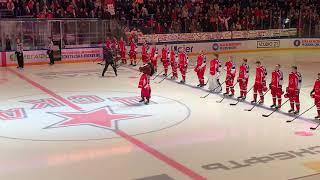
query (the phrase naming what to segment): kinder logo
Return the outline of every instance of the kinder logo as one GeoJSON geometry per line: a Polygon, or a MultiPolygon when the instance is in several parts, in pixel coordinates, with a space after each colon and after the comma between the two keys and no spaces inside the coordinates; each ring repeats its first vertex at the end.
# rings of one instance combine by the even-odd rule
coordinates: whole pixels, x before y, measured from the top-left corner
{"type": "Polygon", "coordinates": [[[188,46],[182,45],[184,46],[176,46],[178,45],[174,46],[173,47],[176,52],[179,52],[180,49],[184,48],[187,53],[192,53],[193,51],[193,46],[188,46]]]}
{"type": "Polygon", "coordinates": [[[262,41],[257,41],[257,48],[279,48],[280,46],[280,40],[266,40],[262,41]]]}

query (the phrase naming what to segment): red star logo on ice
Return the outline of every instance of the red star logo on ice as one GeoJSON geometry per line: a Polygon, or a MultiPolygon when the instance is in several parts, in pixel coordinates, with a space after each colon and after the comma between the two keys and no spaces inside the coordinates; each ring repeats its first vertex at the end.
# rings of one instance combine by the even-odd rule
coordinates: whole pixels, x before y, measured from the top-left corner
{"type": "Polygon", "coordinates": [[[49,126],[44,129],[51,128],[56,128],[72,126],[86,125],[91,126],[110,129],[117,129],[117,122],[123,120],[128,120],[135,119],[148,116],[149,115],[145,115],[123,114],[119,114],[112,112],[112,110],[108,107],[105,107],[101,108],[86,112],[58,112],[50,113],[62,118],[66,119],[62,121],[49,126]]]}

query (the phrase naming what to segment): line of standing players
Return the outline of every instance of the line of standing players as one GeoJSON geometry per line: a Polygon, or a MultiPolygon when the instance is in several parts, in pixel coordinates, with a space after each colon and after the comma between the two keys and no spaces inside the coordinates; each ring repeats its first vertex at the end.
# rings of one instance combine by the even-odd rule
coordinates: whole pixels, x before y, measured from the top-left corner
{"type": "MultiPolygon", "coordinates": [[[[157,72],[158,62],[158,58],[160,58],[164,68],[164,76],[168,76],[168,70],[170,65],[172,68],[172,73],[171,79],[178,79],[178,69],[180,70],[182,77],[181,83],[185,83],[188,64],[189,60],[187,55],[184,49],[182,47],[178,52],[173,49],[169,50],[165,44],[164,48],[161,51],[161,57],[158,53],[156,46],[152,46],[151,49],[147,43],[144,43],[141,48],[141,60],[143,64],[151,63],[156,73],[157,72]]],[[[107,49],[112,49],[120,52],[121,63],[126,64],[128,63],[126,58],[126,54],[125,41],[121,38],[118,43],[116,38],[112,39],[114,40],[107,39],[105,45],[107,49]]],[[[137,59],[137,49],[138,47],[134,41],[130,41],[130,49],[128,54],[130,61],[130,65],[135,66],[139,63],[137,59]]]]}
{"type": "MultiPolygon", "coordinates": [[[[268,87],[271,92],[273,103],[270,107],[273,108],[280,109],[282,105],[282,96],[289,99],[291,109],[287,113],[299,114],[300,110],[300,88],[301,90],[302,77],[298,70],[297,66],[292,66],[291,71],[288,78],[289,80],[288,85],[286,88],[284,93],[283,88],[283,73],[281,70],[281,65],[277,64],[271,74],[271,80],[268,86],[266,81],[267,71],[265,67],[263,66],[261,61],[256,61],[256,67],[255,80],[253,88],[253,100],[250,102],[253,104],[258,103],[263,105],[264,101],[264,97],[268,90],[268,87]],[[258,102],[257,101],[259,93],[260,98],[258,102]]],[[[231,55],[225,63],[226,79],[225,78],[226,89],[225,96],[233,97],[235,93],[234,88],[235,84],[239,84],[240,90],[240,96],[237,98],[240,100],[245,100],[248,92],[249,70],[250,70],[247,59],[243,59],[241,64],[239,68],[237,83],[234,82],[236,78],[236,66],[234,61],[231,55]]],[[[214,60],[213,58],[210,62],[210,73],[209,84],[209,90],[213,90],[216,89],[216,86],[221,87],[219,80],[221,63],[216,53],[214,60]],[[210,85],[214,83],[215,81],[217,85],[210,85]]],[[[317,108],[318,115],[314,118],[319,119],[320,115],[320,73],[318,73],[318,77],[310,94],[311,97],[315,99],[315,104],[317,108]]],[[[199,54],[197,62],[197,66],[199,66],[199,59],[203,59],[201,54],[199,54]]],[[[198,75],[200,81],[203,77],[198,75]]]]}
{"type": "MultiPolygon", "coordinates": [[[[290,79],[284,93],[283,88],[283,74],[281,70],[281,65],[277,64],[271,74],[271,80],[268,87],[266,82],[267,72],[265,66],[263,66],[261,61],[256,61],[256,69],[254,86],[249,91],[253,88],[253,97],[252,104],[263,104],[265,95],[269,90],[271,92],[273,104],[269,107],[279,109],[282,107],[282,96],[289,99],[291,109],[287,113],[299,114],[300,110],[300,93],[302,78],[297,66],[292,66],[288,79],[290,79]],[[258,94],[260,99],[258,101],[258,94]]],[[[170,51],[166,45],[161,49],[161,57],[158,53],[158,51],[155,45],[151,47],[150,53],[148,53],[149,47],[147,43],[144,43],[141,48],[141,59],[144,65],[151,63],[155,72],[157,72],[158,62],[158,58],[160,58],[164,68],[163,75],[167,77],[169,66],[172,68],[171,79],[178,79],[178,67],[182,77],[181,83],[185,83],[189,59],[184,49],[182,48],[177,52],[172,46],[170,51]]],[[[235,84],[236,74],[236,65],[232,57],[230,55],[224,65],[224,70],[226,71],[225,88],[224,96],[228,96],[233,97],[235,94],[234,86],[239,83],[240,93],[239,100],[245,100],[248,92],[249,70],[250,70],[247,59],[243,59],[239,69],[237,81],[235,84]]],[[[208,89],[212,92],[218,93],[222,91],[222,85],[219,79],[221,72],[222,65],[218,54],[210,61],[209,65],[210,65],[209,71],[210,76],[207,83],[205,83],[204,76],[206,69],[207,58],[203,52],[201,51],[197,57],[197,60],[194,69],[198,77],[199,82],[198,87],[204,87],[209,83],[208,89]]],[[[314,118],[320,119],[320,72],[309,96],[314,97],[318,115],[314,118]]],[[[131,61],[130,65],[137,66],[137,45],[131,40],[129,55],[131,61]]],[[[119,42],[119,46],[122,62],[126,64],[125,43],[122,38],[119,42]]]]}
{"type": "MultiPolygon", "coordinates": [[[[171,73],[171,79],[177,79],[178,77],[178,69],[179,69],[182,76],[182,81],[181,79],[180,83],[185,83],[186,79],[186,75],[189,61],[186,53],[183,48],[179,50],[179,52],[173,48],[172,47],[170,51],[166,45],[161,49],[161,57],[159,54],[158,50],[156,46],[152,46],[151,49],[147,43],[144,43],[141,48],[141,60],[143,64],[151,63],[155,71],[156,72],[157,72],[158,66],[158,59],[160,58],[161,61],[164,69],[163,72],[163,76],[169,76],[171,73]],[[173,72],[169,73],[168,74],[169,66],[171,66],[173,72]],[[150,52],[147,51],[150,49],[150,52]]],[[[130,50],[129,55],[131,63],[131,65],[136,66],[137,64],[136,53],[137,55],[137,47],[135,43],[131,41],[130,46],[130,50]]]]}

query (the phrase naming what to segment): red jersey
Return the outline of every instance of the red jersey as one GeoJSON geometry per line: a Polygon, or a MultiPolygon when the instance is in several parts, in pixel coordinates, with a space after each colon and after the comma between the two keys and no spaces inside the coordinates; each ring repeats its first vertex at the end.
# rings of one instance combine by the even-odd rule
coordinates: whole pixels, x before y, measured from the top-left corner
{"type": "Polygon", "coordinates": [[[247,64],[243,63],[240,67],[239,69],[239,73],[238,78],[240,80],[247,80],[249,77],[249,66],[247,64]]]}
{"type": "Polygon", "coordinates": [[[147,74],[143,73],[140,78],[138,86],[138,88],[148,88],[150,85],[150,79],[149,79],[147,74]]]}
{"type": "Polygon", "coordinates": [[[168,49],[167,48],[163,48],[161,54],[162,54],[161,58],[163,62],[164,61],[167,60],[168,56],[167,58],[168,54],[168,49]]]}
{"type": "Polygon", "coordinates": [[[235,63],[232,61],[227,61],[225,64],[225,69],[227,72],[227,76],[230,77],[235,77],[236,72],[235,63]]]}
{"type": "Polygon", "coordinates": [[[265,67],[263,66],[259,66],[261,67],[257,67],[256,70],[256,74],[255,83],[259,84],[263,84],[265,81],[266,75],[267,77],[267,72],[265,67]]]}
{"type": "Polygon", "coordinates": [[[210,74],[213,75],[214,75],[220,72],[221,64],[220,60],[216,59],[212,59],[210,62],[210,74]]]}
{"type": "Polygon", "coordinates": [[[186,54],[187,53],[181,52],[179,54],[179,64],[180,68],[186,68],[184,67],[188,66],[188,58],[186,54]]]}
{"type": "Polygon", "coordinates": [[[172,50],[170,52],[170,63],[175,63],[175,59],[176,57],[175,52],[176,51],[172,50]]]}
{"type": "Polygon", "coordinates": [[[156,51],[157,51],[155,47],[152,47],[150,53],[150,58],[154,58],[155,54],[156,56],[156,51]]]}
{"type": "Polygon", "coordinates": [[[314,89],[314,97],[318,99],[320,98],[320,79],[317,79],[314,84],[313,91],[314,89]]]}
{"type": "Polygon", "coordinates": [[[146,55],[147,53],[148,48],[147,45],[142,45],[141,51],[142,53],[142,55],[146,55]]]}
{"type": "Polygon", "coordinates": [[[154,46],[151,50],[150,55],[150,59],[152,64],[156,67],[157,67],[157,65],[158,59],[157,61],[158,55],[158,51],[154,46]]]}
{"type": "Polygon", "coordinates": [[[202,54],[200,54],[197,59],[197,63],[195,69],[194,69],[196,72],[200,70],[204,70],[206,67],[206,56],[202,54]]]}
{"type": "Polygon", "coordinates": [[[137,45],[133,42],[131,42],[130,45],[130,53],[136,53],[136,51],[137,45]]]}
{"type": "Polygon", "coordinates": [[[121,40],[119,42],[119,48],[121,52],[125,52],[126,48],[125,50],[125,42],[121,40]]]}
{"type": "Polygon", "coordinates": [[[106,39],[105,44],[106,49],[110,49],[111,42],[109,41],[111,40],[107,40],[106,39]]]}
{"type": "Polygon", "coordinates": [[[299,72],[293,73],[295,72],[291,72],[289,75],[289,80],[288,89],[291,90],[299,90],[301,87],[302,77],[300,73],[299,72]]]}
{"type": "Polygon", "coordinates": [[[283,83],[283,75],[282,71],[278,70],[276,70],[272,72],[271,87],[276,88],[281,88],[283,83]]]}
{"type": "Polygon", "coordinates": [[[115,40],[114,40],[111,45],[111,48],[114,49],[118,49],[118,42],[115,40]]]}

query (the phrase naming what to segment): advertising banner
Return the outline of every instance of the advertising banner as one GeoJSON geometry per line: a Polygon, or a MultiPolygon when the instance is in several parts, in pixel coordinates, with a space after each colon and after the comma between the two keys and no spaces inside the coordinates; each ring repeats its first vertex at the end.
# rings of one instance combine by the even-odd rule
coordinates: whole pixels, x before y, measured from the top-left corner
{"type": "Polygon", "coordinates": [[[139,43],[146,42],[165,42],[169,43],[170,42],[182,42],[205,41],[212,40],[245,39],[253,39],[271,37],[285,37],[296,36],[297,32],[297,29],[293,28],[289,29],[279,29],[261,30],[239,31],[212,32],[192,33],[186,33],[162,34],[146,35],[142,35],[138,40],[139,43]]]}
{"type": "MultiPolygon", "coordinates": [[[[25,64],[34,64],[38,63],[49,62],[49,59],[47,54],[47,50],[38,50],[36,51],[25,51],[23,52],[24,60],[25,64]]],[[[6,64],[8,65],[17,64],[17,60],[16,57],[15,52],[7,52],[6,55],[6,64]]]]}
{"type": "Polygon", "coordinates": [[[103,52],[102,48],[82,48],[78,49],[62,49],[61,54],[62,61],[91,61],[98,60],[102,58],[102,54],[103,52]]]}
{"type": "Polygon", "coordinates": [[[291,40],[291,45],[296,48],[320,48],[320,39],[295,39],[291,40]]]}
{"type": "Polygon", "coordinates": [[[280,48],[280,40],[258,40],[257,42],[257,46],[258,50],[260,48],[280,48]]]}

